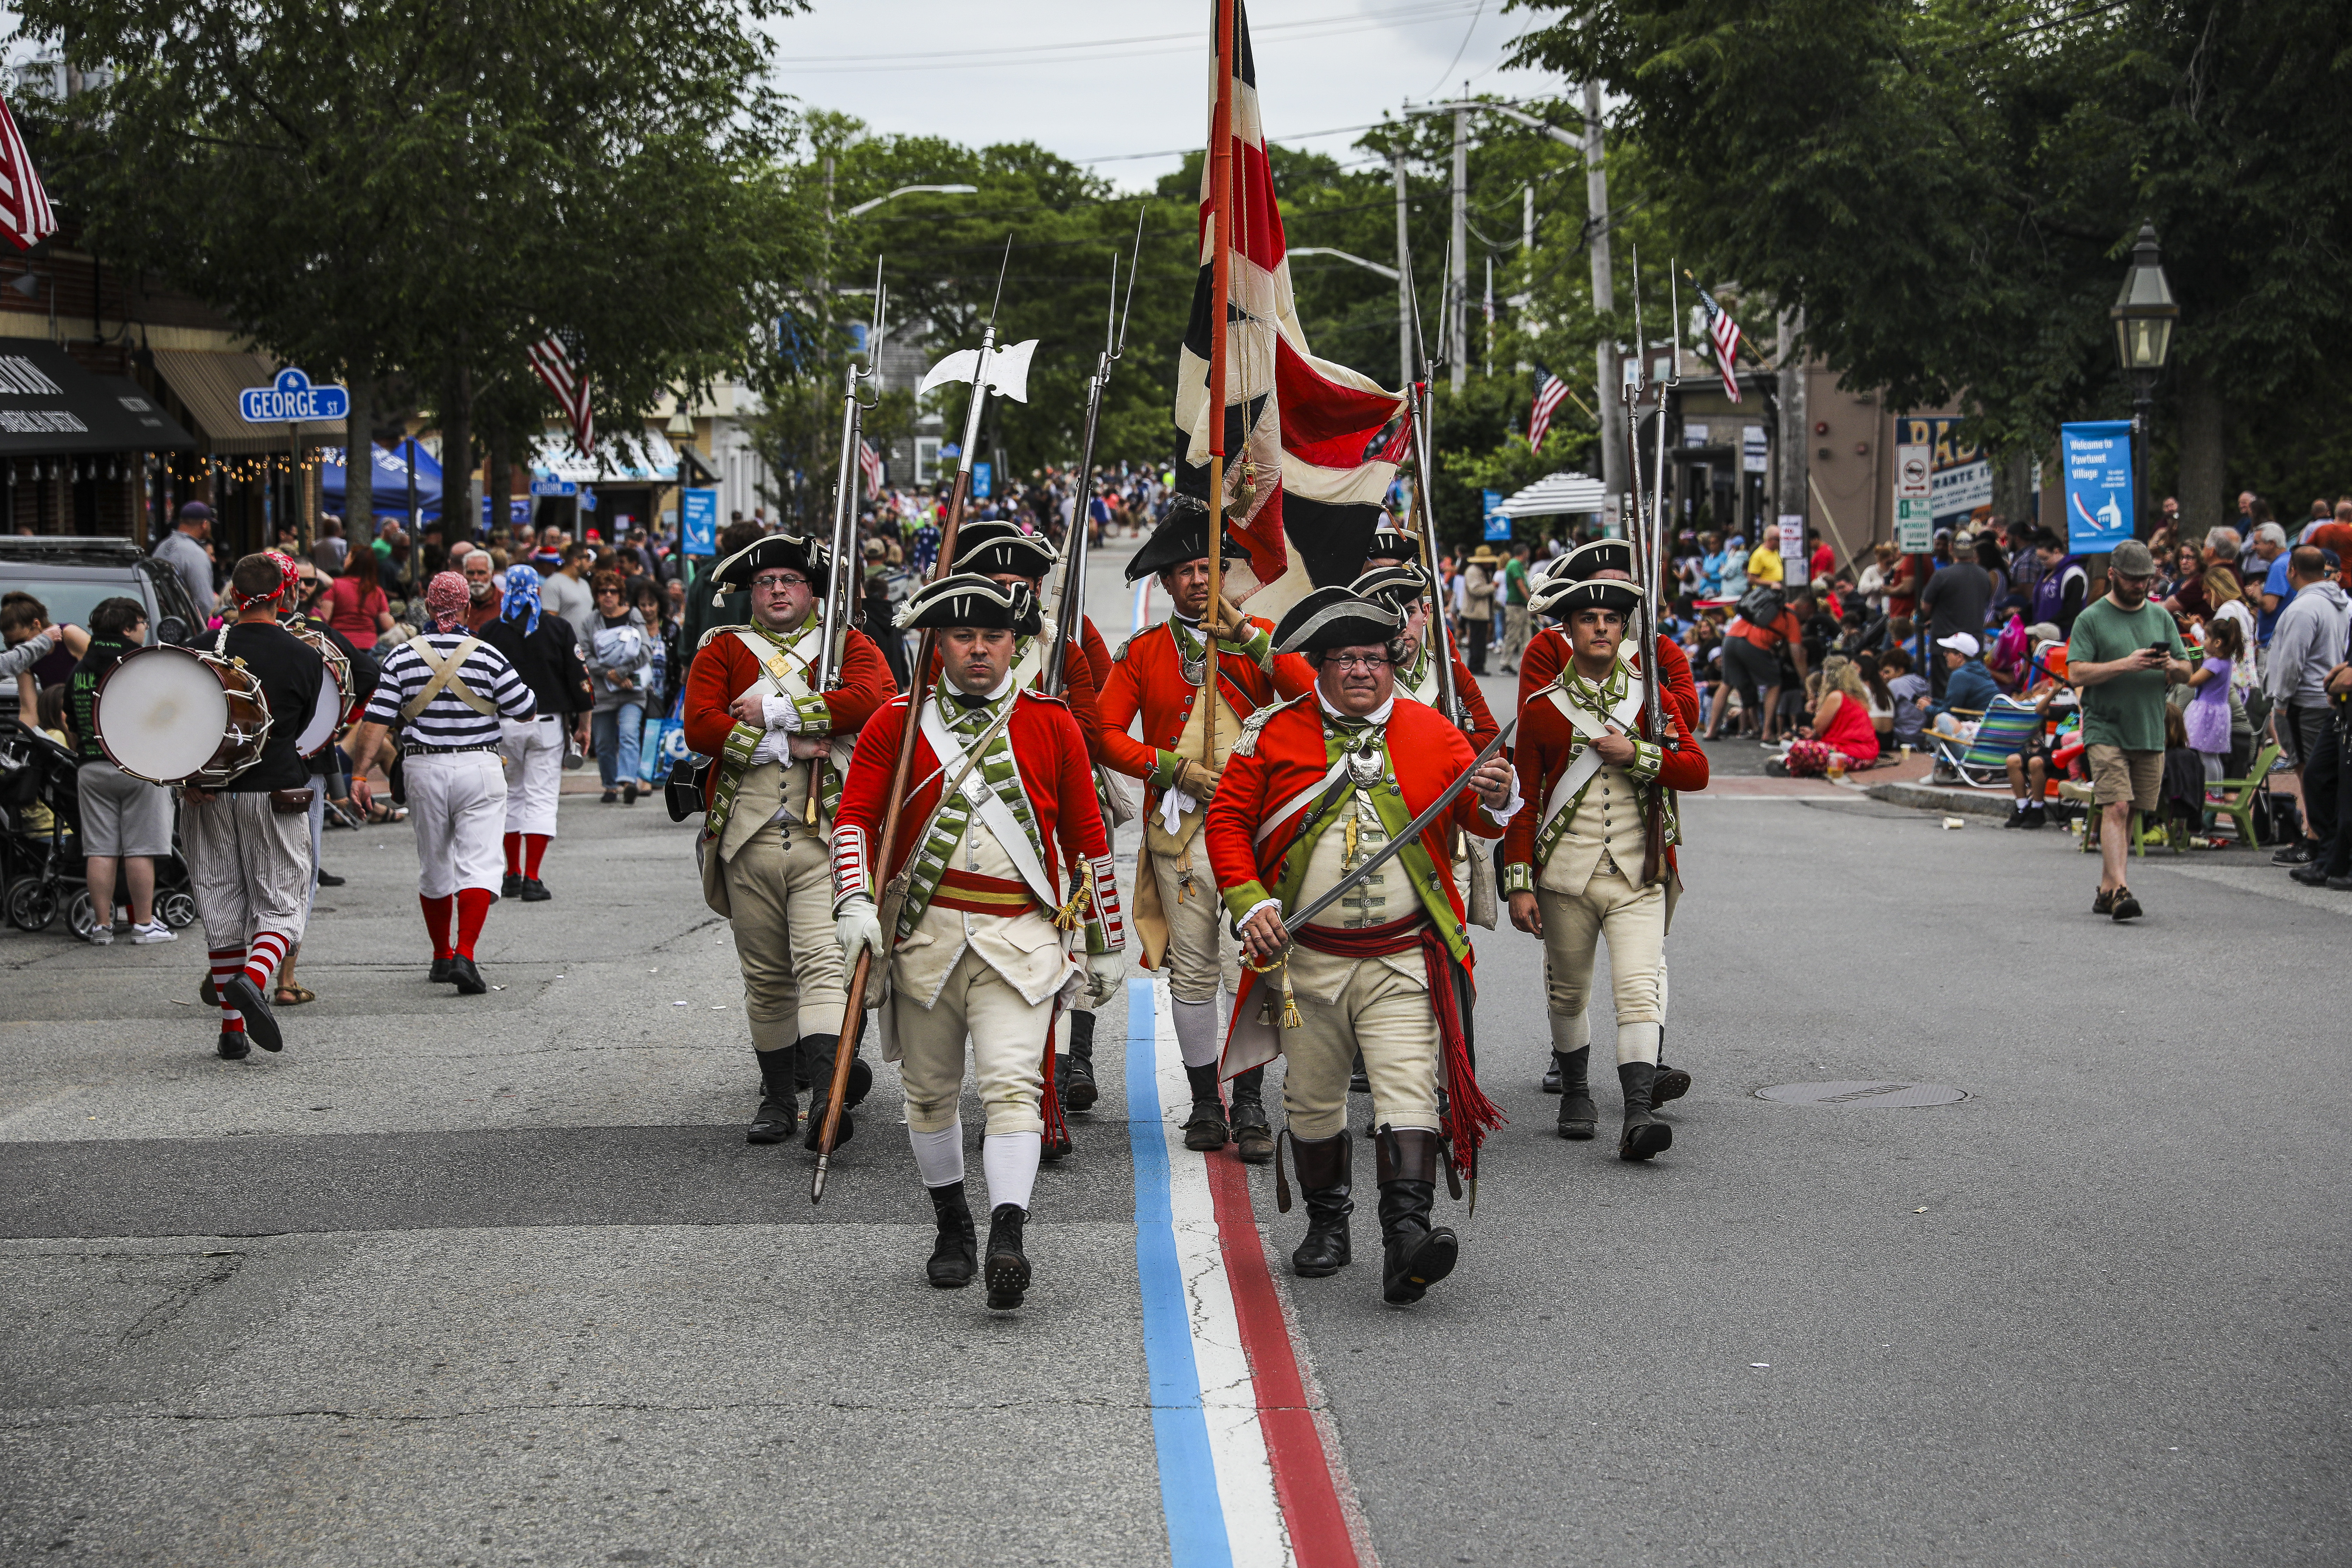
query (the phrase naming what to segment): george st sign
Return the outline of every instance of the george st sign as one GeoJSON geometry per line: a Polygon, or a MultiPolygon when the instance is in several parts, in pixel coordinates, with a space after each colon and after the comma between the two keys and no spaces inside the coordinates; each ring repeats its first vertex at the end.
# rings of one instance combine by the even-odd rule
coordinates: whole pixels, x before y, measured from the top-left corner
{"type": "Polygon", "coordinates": [[[258,424],[328,422],[346,419],[350,406],[347,388],[335,384],[313,385],[301,369],[289,367],[281,370],[269,386],[245,389],[240,393],[239,412],[245,422],[258,424]]]}

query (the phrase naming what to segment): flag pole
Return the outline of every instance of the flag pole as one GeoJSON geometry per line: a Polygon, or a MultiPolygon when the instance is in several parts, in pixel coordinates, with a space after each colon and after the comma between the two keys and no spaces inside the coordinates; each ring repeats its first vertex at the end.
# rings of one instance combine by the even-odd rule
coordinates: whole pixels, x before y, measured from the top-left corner
{"type": "Polygon", "coordinates": [[[1218,81],[1209,146],[1213,244],[1209,396],[1211,489],[1207,542],[1210,595],[1204,616],[1206,649],[1202,765],[1213,772],[1216,761],[1216,693],[1220,658],[1214,627],[1222,615],[1222,568],[1224,501],[1225,414],[1231,276],[1233,167],[1232,153],[1235,0],[1216,0],[1216,42],[1218,81]]]}

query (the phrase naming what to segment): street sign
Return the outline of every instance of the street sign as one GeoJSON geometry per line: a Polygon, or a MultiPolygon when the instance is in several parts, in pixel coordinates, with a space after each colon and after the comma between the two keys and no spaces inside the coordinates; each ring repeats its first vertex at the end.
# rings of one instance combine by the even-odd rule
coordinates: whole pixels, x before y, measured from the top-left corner
{"type": "Polygon", "coordinates": [[[571,498],[578,495],[579,486],[575,481],[552,479],[539,479],[532,481],[529,493],[534,498],[571,498]]]}
{"type": "Polygon", "coordinates": [[[1918,497],[1902,497],[1895,500],[1895,541],[1898,552],[1907,554],[1923,554],[1933,549],[1933,523],[1932,500],[1918,497]]]}
{"type": "Polygon", "coordinates": [[[1511,538],[1511,519],[1499,511],[1504,499],[1502,493],[1492,489],[1482,490],[1484,526],[1484,540],[1489,542],[1502,542],[1511,538]]]}
{"type": "Polygon", "coordinates": [[[1802,514],[1782,514],[1778,521],[1779,551],[1782,560],[1785,583],[1790,586],[1803,585],[1808,580],[1809,559],[1804,543],[1805,521],[1802,514]]]}
{"type": "Polygon", "coordinates": [[[2129,421],[2105,421],[2062,425],[2061,433],[2067,551],[2075,553],[2110,552],[2116,544],[2134,536],[2135,500],[2133,480],[2132,426],[2129,421]]]}
{"type": "Polygon", "coordinates": [[[1895,495],[1897,499],[1929,499],[1932,489],[1932,447],[1924,444],[1906,444],[1896,447],[1896,481],[1895,495]]]}
{"type": "Polygon", "coordinates": [[[1769,437],[1767,429],[1759,424],[1744,426],[1742,437],[1742,464],[1744,472],[1760,474],[1768,472],[1769,437]]]}
{"type": "Polygon", "coordinates": [[[718,526],[719,499],[717,489],[712,488],[688,488],[681,490],[683,513],[682,552],[688,556],[709,556],[715,554],[718,526]]]}
{"type": "Polygon", "coordinates": [[[976,460],[971,467],[971,478],[970,493],[973,498],[985,499],[992,497],[992,464],[976,460]]]}
{"type": "Polygon", "coordinates": [[[280,371],[270,386],[241,390],[239,404],[240,416],[248,423],[329,422],[345,419],[349,410],[348,389],[337,384],[313,385],[301,369],[289,367],[280,371]]]}

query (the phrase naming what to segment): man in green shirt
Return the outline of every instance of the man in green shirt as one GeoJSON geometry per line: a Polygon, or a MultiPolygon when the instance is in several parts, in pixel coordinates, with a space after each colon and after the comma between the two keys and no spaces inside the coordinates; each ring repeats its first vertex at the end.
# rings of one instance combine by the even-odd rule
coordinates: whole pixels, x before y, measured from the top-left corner
{"type": "Polygon", "coordinates": [[[2158,570],[2149,549],[2135,539],[2119,543],[2109,560],[2109,593],[2080,612],[2068,646],[2069,679],[2083,692],[2083,733],[2100,817],[2101,883],[2093,909],[2119,921],[2139,917],[2143,908],[2124,883],[2133,813],[2158,810],[2165,742],[2166,689],[2170,682],[2187,682],[2193,669],[2170,613],[2148,598],[2158,570]]]}

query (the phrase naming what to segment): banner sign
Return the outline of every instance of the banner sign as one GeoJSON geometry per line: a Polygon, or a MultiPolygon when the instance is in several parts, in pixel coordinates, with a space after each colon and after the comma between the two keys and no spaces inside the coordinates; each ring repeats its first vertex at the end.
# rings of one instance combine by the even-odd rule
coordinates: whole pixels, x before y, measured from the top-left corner
{"type": "Polygon", "coordinates": [[[681,552],[688,557],[715,555],[718,527],[719,497],[716,488],[686,488],[681,490],[683,515],[681,552]]]}
{"type": "Polygon", "coordinates": [[[2134,536],[2135,498],[2133,491],[2132,426],[2128,420],[2067,424],[2061,426],[2061,447],[2064,476],[2064,530],[2070,553],[2110,552],[2116,544],[2134,536]]]}
{"type": "Polygon", "coordinates": [[[1492,489],[1482,490],[1482,508],[1484,525],[1483,539],[1487,542],[1508,541],[1511,536],[1511,519],[1500,511],[1504,500],[1502,493],[1492,489]]]}

